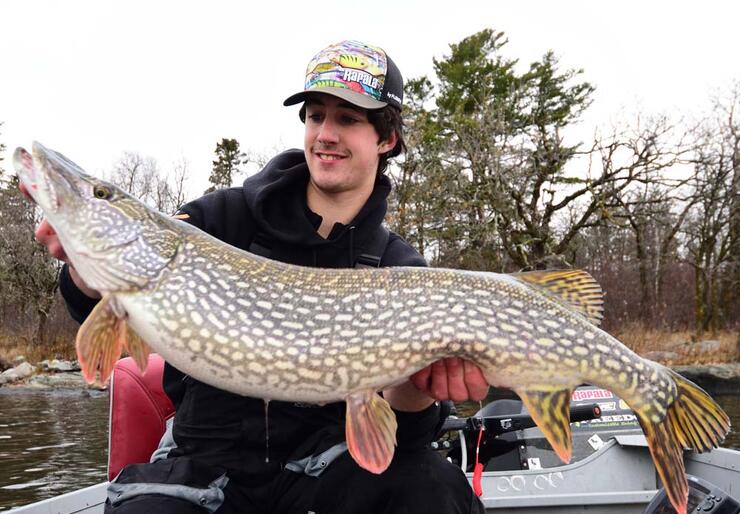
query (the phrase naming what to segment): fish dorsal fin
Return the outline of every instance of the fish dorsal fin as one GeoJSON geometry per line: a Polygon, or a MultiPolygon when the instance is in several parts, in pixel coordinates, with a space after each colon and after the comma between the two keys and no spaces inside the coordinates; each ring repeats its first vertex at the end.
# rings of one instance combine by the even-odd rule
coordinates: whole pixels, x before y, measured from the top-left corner
{"type": "Polygon", "coordinates": [[[543,291],[550,297],[554,297],[565,303],[574,310],[581,313],[595,325],[599,326],[603,318],[603,291],[598,283],[588,272],[581,270],[550,270],[546,271],[536,271],[516,273],[511,275],[518,280],[543,291]]]}

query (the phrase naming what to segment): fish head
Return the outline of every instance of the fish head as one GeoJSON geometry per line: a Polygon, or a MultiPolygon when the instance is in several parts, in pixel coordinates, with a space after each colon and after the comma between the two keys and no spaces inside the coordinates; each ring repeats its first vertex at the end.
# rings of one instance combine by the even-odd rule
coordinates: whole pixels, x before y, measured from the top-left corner
{"type": "Polygon", "coordinates": [[[180,243],[180,238],[171,220],[110,183],[86,174],[79,166],[60,153],[34,142],[31,153],[20,147],[14,153],[14,166],[19,178],[56,232],[71,263],[89,286],[103,293],[126,291],[143,288],[154,279],[174,256],[180,243]]]}

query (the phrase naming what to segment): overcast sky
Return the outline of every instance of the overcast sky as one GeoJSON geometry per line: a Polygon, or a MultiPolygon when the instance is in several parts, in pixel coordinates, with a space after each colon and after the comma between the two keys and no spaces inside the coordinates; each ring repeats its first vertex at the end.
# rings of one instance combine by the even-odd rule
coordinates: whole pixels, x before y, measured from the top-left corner
{"type": "Polygon", "coordinates": [[[528,65],[551,49],[560,57],[563,68],[584,68],[583,78],[596,85],[595,101],[583,124],[594,125],[629,111],[690,113],[705,107],[712,92],[740,79],[739,1],[613,1],[406,1],[402,0],[295,2],[103,0],[0,0],[0,140],[8,146],[3,167],[9,169],[12,149],[37,140],[67,155],[94,175],[110,170],[125,150],[154,157],[165,172],[178,159],[187,158],[193,179],[192,194],[205,188],[216,143],[223,137],[237,138],[243,149],[266,153],[302,145],[302,130],[296,107],[284,108],[281,100],[302,88],[307,61],[324,46],[345,39],[356,39],[385,48],[406,78],[432,73],[432,59],[449,55],[449,45],[486,27],[505,32],[510,40],[503,53],[528,65]]]}

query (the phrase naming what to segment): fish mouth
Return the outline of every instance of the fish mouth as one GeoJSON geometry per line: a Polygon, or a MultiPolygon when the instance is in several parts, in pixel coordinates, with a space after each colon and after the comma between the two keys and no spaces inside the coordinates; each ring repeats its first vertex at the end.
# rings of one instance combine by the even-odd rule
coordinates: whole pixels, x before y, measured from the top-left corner
{"type": "Polygon", "coordinates": [[[55,166],[53,161],[54,157],[51,152],[38,142],[34,142],[31,153],[20,147],[15,150],[13,157],[13,163],[20,181],[26,188],[33,200],[46,212],[58,212],[63,204],[63,196],[79,195],[79,190],[59,166],[55,166]]]}

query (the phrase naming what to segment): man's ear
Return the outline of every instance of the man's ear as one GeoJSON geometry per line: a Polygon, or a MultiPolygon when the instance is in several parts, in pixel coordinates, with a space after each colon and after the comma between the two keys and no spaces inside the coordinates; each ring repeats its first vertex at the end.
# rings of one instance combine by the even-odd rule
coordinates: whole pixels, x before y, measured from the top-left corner
{"type": "Polygon", "coordinates": [[[391,150],[395,147],[398,140],[397,132],[393,130],[387,139],[379,144],[379,149],[378,153],[382,154],[387,152],[391,150]]]}

